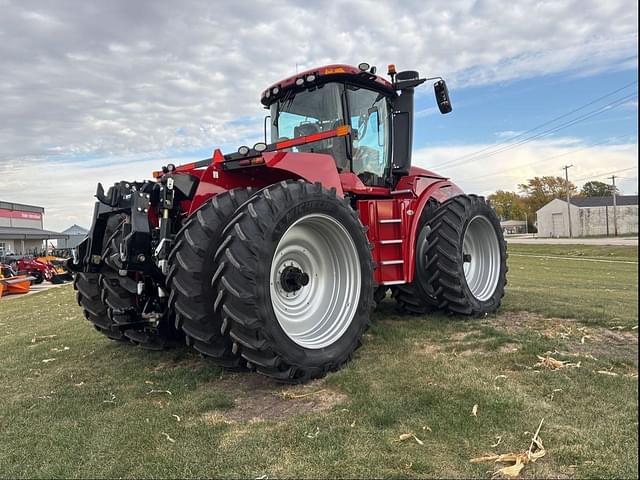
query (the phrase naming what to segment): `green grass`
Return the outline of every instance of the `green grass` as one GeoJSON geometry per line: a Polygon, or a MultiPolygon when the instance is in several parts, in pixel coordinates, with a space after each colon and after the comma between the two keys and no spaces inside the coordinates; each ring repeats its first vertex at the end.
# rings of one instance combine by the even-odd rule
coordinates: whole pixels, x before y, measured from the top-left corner
{"type": "Polygon", "coordinates": [[[474,321],[437,315],[420,318],[396,315],[392,299],[383,303],[354,361],[338,372],[307,386],[285,387],[251,374],[226,373],[182,347],[166,352],[149,352],[103,339],[83,319],[69,286],[11,301],[0,300],[0,477],[32,478],[67,477],[306,477],[492,477],[493,464],[470,464],[469,459],[487,454],[527,450],[530,434],[544,417],[541,433],[548,455],[524,469],[523,476],[577,478],[638,477],[637,363],[637,264],[536,258],[530,255],[543,255],[637,261],[637,250],[629,247],[539,246],[511,245],[509,287],[499,316],[474,321]],[[582,363],[580,367],[551,371],[531,368],[544,351],[557,351],[553,357],[582,363]],[[413,431],[425,444],[397,441],[399,435],[413,431]],[[33,336],[58,335],[32,343],[33,336]],[[498,447],[492,448],[497,436],[503,437],[498,447]],[[477,403],[478,417],[470,414],[477,403]],[[597,373],[610,370],[618,376],[597,373]]]}
{"type": "Polygon", "coordinates": [[[636,325],[638,316],[637,247],[619,246],[543,245],[519,245],[510,245],[509,251],[512,255],[509,264],[509,287],[504,306],[509,310],[524,310],[554,317],[573,318],[592,324],[611,326],[623,325],[629,327],[636,325]],[[542,256],[563,258],[538,258],[542,256]]]}

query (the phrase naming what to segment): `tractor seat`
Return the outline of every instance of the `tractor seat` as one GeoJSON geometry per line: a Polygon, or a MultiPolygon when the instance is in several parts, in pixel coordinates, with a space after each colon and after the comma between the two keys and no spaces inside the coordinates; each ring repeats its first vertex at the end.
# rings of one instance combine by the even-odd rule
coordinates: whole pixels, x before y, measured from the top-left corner
{"type": "MultiPolygon", "coordinates": [[[[320,128],[318,124],[314,123],[304,123],[294,127],[294,138],[296,138],[311,135],[320,132],[320,128]]],[[[297,147],[298,151],[303,152],[309,152],[317,150],[317,145],[311,144],[300,145],[297,147]]]]}

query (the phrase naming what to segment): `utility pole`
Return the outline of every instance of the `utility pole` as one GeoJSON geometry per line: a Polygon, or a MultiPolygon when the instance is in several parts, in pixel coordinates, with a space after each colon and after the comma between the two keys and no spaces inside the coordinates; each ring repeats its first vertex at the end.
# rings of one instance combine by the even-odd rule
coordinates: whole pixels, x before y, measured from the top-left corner
{"type": "Polygon", "coordinates": [[[570,194],[568,174],[568,169],[574,166],[572,165],[567,165],[562,168],[565,170],[566,188],[566,197],[568,213],[569,234],[569,238],[573,238],[572,231],[571,215],[570,204],[570,194]]]}
{"type": "Polygon", "coordinates": [[[616,188],[615,181],[616,175],[611,175],[613,176],[609,177],[612,181],[612,186],[613,208],[613,212],[614,232],[614,236],[615,238],[618,234],[617,223],[616,192],[616,188]]]}

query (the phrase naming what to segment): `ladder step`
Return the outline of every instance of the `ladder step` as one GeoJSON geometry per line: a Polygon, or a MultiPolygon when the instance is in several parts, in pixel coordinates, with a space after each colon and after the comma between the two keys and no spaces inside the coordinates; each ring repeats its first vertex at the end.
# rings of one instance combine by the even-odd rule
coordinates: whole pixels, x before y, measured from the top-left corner
{"type": "Polygon", "coordinates": [[[403,221],[399,218],[397,219],[393,218],[395,219],[387,219],[379,220],[379,223],[382,224],[389,224],[396,223],[400,223],[403,221]]]}
{"type": "Polygon", "coordinates": [[[378,242],[382,245],[395,244],[399,244],[403,243],[403,240],[401,239],[395,239],[391,240],[382,240],[378,242]]]}
{"type": "Polygon", "coordinates": [[[404,262],[405,261],[400,259],[398,260],[393,260],[379,261],[380,265],[394,265],[403,264],[404,262]]]}
{"type": "Polygon", "coordinates": [[[384,285],[392,285],[403,284],[407,283],[403,280],[399,280],[395,281],[385,281],[381,283],[384,285]]]}

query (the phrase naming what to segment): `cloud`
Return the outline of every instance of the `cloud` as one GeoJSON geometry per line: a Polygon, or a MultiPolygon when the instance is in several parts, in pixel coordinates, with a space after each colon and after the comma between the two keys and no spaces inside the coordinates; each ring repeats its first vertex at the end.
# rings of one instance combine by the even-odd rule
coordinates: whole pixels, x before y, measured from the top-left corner
{"type": "Polygon", "coordinates": [[[4,179],[0,199],[38,205],[45,206],[45,227],[59,232],[75,223],[88,227],[93,213],[94,197],[97,182],[101,181],[106,188],[121,180],[137,180],[150,179],[153,171],[169,163],[179,164],[189,162],[197,158],[154,158],[131,162],[124,165],[119,162],[114,166],[113,162],[101,160],[89,162],[59,161],[52,167],[37,160],[7,161],[0,163],[0,178],[4,179]]]}
{"type": "MultiPolygon", "coordinates": [[[[479,144],[433,147],[415,150],[412,164],[449,176],[467,192],[487,195],[498,189],[517,190],[517,185],[534,176],[563,174],[562,165],[573,164],[570,174],[572,179],[582,179],[576,182],[579,186],[590,180],[608,181],[605,174],[637,166],[637,143],[627,143],[614,140],[607,144],[594,146],[578,138],[567,137],[527,143],[516,149],[503,152],[489,158],[477,158],[471,161],[447,168],[446,163],[484,149],[491,149],[492,144],[479,144]]],[[[45,224],[47,228],[60,231],[75,223],[88,227],[92,214],[96,182],[101,181],[106,187],[118,181],[150,178],[151,172],[168,163],[186,163],[200,158],[188,157],[147,158],[136,161],[131,160],[124,166],[112,159],[100,159],[84,162],[65,160],[57,161],[53,168],[37,160],[17,161],[0,163],[0,176],[3,180],[2,200],[19,199],[23,202],[41,205],[46,198],[45,224]]],[[[637,168],[615,173],[622,177],[616,181],[623,193],[634,194],[638,191],[637,168]]]]}
{"type": "Polygon", "coordinates": [[[614,172],[622,177],[619,184],[622,193],[634,194],[638,191],[637,168],[638,148],[637,143],[621,143],[614,140],[607,144],[599,145],[591,145],[583,140],[571,137],[532,141],[515,149],[498,153],[489,157],[478,156],[467,161],[459,160],[479,151],[490,153],[496,148],[491,144],[481,144],[424,148],[416,151],[413,156],[413,164],[436,172],[449,177],[467,192],[487,195],[497,190],[518,191],[518,185],[535,176],[563,176],[563,165],[572,164],[569,178],[579,185],[591,180],[607,181],[606,177],[610,172],[614,172]]]}
{"type": "Polygon", "coordinates": [[[524,134],[526,132],[524,131],[504,130],[506,131],[501,131],[495,132],[495,136],[501,139],[508,139],[514,137],[518,137],[524,134]]]}
{"type": "Polygon", "coordinates": [[[511,2],[494,0],[462,1],[444,5],[414,0],[406,0],[401,3],[358,0],[338,0],[330,2],[261,1],[193,2],[141,1],[79,2],[70,0],[54,2],[23,2],[3,0],[0,24],[0,59],[3,67],[0,88],[3,121],[0,130],[0,162],[18,158],[46,158],[50,156],[108,156],[150,152],[190,151],[196,148],[258,139],[264,112],[258,105],[258,92],[267,85],[300,69],[326,63],[368,61],[381,67],[393,61],[400,68],[415,68],[424,73],[445,75],[457,88],[567,71],[589,71],[629,67],[630,58],[637,56],[637,5],[624,1],[511,2]],[[229,124],[233,119],[245,119],[245,125],[229,124]]]}

